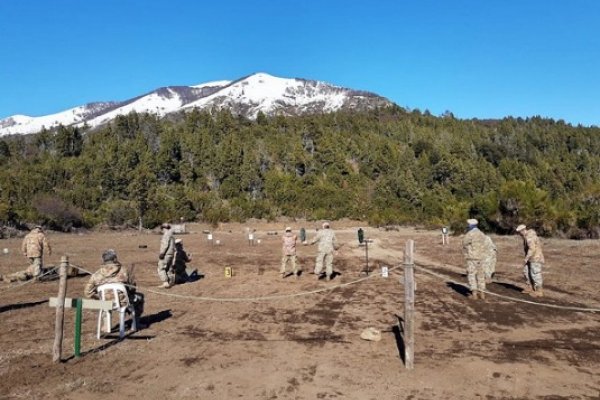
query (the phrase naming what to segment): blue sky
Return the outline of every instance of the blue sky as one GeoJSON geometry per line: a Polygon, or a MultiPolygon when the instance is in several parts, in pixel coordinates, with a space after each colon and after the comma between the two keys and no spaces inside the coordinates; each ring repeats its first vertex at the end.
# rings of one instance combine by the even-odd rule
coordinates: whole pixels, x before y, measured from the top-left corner
{"type": "Polygon", "coordinates": [[[573,124],[600,125],[600,0],[542,0],[374,1],[332,0],[311,1],[225,0],[215,1],[171,0],[0,0],[0,119],[17,113],[35,116],[50,114],[93,101],[124,100],[169,85],[193,85],[213,80],[236,79],[259,71],[282,77],[298,77],[325,81],[339,85],[378,93],[404,107],[428,110],[436,116],[450,110],[458,118],[488,118],[540,116],[563,120],[573,124]]]}

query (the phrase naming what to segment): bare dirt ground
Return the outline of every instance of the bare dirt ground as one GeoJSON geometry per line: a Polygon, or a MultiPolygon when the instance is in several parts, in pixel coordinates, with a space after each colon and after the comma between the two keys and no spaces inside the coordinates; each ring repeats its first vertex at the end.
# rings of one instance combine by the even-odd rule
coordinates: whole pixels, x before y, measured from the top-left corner
{"type": "MultiPolygon", "coordinates": [[[[46,301],[57,294],[57,281],[20,285],[0,283],[0,399],[238,399],[600,399],[600,313],[579,312],[521,302],[531,300],[561,307],[600,308],[600,244],[596,241],[542,240],[548,265],[545,271],[546,297],[537,300],[520,293],[522,246],[519,236],[493,237],[498,246],[497,281],[487,289],[502,296],[474,302],[464,297],[465,289],[455,282],[466,282],[460,248],[460,237],[451,237],[450,245],[442,247],[439,232],[402,228],[390,232],[366,227],[366,236],[375,240],[369,247],[369,266],[377,272],[383,264],[392,268],[400,265],[406,240],[415,239],[417,264],[436,275],[417,269],[415,370],[406,370],[402,360],[403,339],[397,320],[403,315],[404,295],[401,266],[391,271],[389,279],[374,273],[364,280],[365,253],[356,240],[357,222],[339,222],[332,224],[343,246],[333,263],[337,276],[330,282],[316,280],[313,274],[315,246],[299,246],[298,251],[303,273],[299,280],[279,277],[281,235],[285,224],[226,224],[212,232],[222,245],[210,246],[203,231],[211,228],[198,224],[188,225],[189,234],[182,236],[186,250],[194,255],[191,265],[203,273],[205,278],[168,289],[157,289],[156,261],[160,235],[134,232],[96,232],[76,235],[49,233],[54,252],[45,262],[57,266],[61,255],[68,254],[72,262],[94,272],[99,266],[102,249],[114,248],[125,267],[134,265],[138,283],[146,297],[143,329],[118,341],[118,335],[96,340],[95,333],[96,312],[84,311],[82,358],[73,358],[74,311],[66,309],[64,363],[51,363],[55,313],[46,301]],[[369,326],[383,331],[381,342],[363,341],[358,335],[369,326]],[[253,228],[261,244],[249,247],[245,227],[253,228]],[[224,277],[224,267],[233,267],[234,277],[224,277]],[[205,298],[227,299],[240,301],[210,301],[205,298]]],[[[20,239],[7,239],[0,242],[10,253],[0,255],[0,274],[25,268],[25,259],[19,253],[20,239]]],[[[80,298],[87,276],[68,279],[67,296],[80,298]]],[[[309,238],[314,236],[317,223],[293,223],[294,230],[306,227],[309,238]]]]}

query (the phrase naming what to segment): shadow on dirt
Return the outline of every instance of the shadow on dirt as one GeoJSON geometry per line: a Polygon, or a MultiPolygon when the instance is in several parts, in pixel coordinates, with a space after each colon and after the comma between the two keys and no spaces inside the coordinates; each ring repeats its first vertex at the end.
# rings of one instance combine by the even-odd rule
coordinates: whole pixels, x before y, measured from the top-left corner
{"type": "Polygon", "coordinates": [[[455,282],[447,282],[446,285],[453,290],[459,294],[465,297],[469,295],[471,291],[466,286],[454,283],[455,282]]]}
{"type": "Polygon", "coordinates": [[[398,320],[398,324],[391,327],[391,330],[394,334],[397,346],[398,352],[403,364],[406,364],[405,355],[404,329],[403,326],[404,321],[402,317],[395,315],[398,320]]]}
{"type": "Polygon", "coordinates": [[[493,282],[493,284],[500,286],[506,289],[521,293],[523,290],[521,287],[514,285],[510,283],[502,282],[493,282]]]}
{"type": "MultiPolygon", "coordinates": [[[[81,353],[81,358],[89,354],[98,353],[107,349],[115,345],[124,340],[142,340],[147,341],[156,337],[152,335],[140,335],[132,336],[138,332],[131,332],[126,334],[124,338],[122,339],[117,336],[111,335],[107,335],[103,337],[106,339],[113,339],[105,343],[100,346],[81,353]]],[[[67,362],[76,358],[74,355],[69,357],[61,360],[61,362],[67,362]]]]}
{"type": "Polygon", "coordinates": [[[164,321],[165,320],[172,317],[172,313],[171,310],[164,310],[157,313],[144,316],[141,317],[139,321],[141,325],[143,328],[141,329],[147,328],[153,324],[164,321]]]}
{"type": "Polygon", "coordinates": [[[20,303],[1,306],[0,307],[0,313],[26,308],[34,307],[43,304],[48,303],[48,300],[39,300],[41,301],[37,301],[25,303],[20,303]]]}

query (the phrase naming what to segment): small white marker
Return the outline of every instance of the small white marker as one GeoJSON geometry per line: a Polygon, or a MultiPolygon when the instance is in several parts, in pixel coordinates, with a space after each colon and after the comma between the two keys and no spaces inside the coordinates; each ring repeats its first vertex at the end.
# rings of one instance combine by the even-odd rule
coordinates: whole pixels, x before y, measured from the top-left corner
{"type": "Polygon", "coordinates": [[[389,270],[387,266],[382,266],[381,269],[381,274],[383,278],[388,278],[389,274],[389,270]]]}

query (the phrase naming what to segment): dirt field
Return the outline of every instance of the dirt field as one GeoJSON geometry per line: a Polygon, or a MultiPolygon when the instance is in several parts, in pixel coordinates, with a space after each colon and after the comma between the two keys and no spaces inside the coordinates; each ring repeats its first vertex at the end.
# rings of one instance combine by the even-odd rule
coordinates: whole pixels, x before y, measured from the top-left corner
{"type": "MultiPolygon", "coordinates": [[[[356,239],[357,223],[339,222],[332,224],[343,247],[333,262],[337,276],[330,282],[318,281],[312,273],[316,246],[298,246],[299,260],[304,272],[299,280],[279,277],[281,235],[285,224],[228,224],[212,232],[222,245],[210,246],[203,231],[211,228],[197,224],[188,225],[189,234],[181,235],[186,249],[193,254],[192,266],[198,268],[205,278],[168,289],[157,289],[156,261],[160,235],[131,232],[98,232],[74,235],[49,233],[54,253],[45,263],[57,265],[61,255],[68,254],[72,262],[94,272],[99,266],[102,249],[114,248],[125,267],[135,265],[135,274],[146,299],[143,329],[119,342],[118,335],[96,340],[95,335],[96,312],[84,311],[82,358],[73,358],[74,310],[66,310],[64,361],[57,365],[51,363],[55,312],[46,300],[57,294],[57,281],[21,285],[0,283],[0,399],[238,399],[600,399],[600,313],[579,312],[521,302],[532,301],[563,307],[600,308],[600,242],[543,239],[547,265],[544,277],[547,297],[538,300],[521,293],[522,243],[518,236],[493,237],[499,248],[497,281],[487,289],[502,296],[479,301],[467,300],[463,287],[454,282],[466,282],[460,248],[460,237],[452,237],[449,246],[441,246],[440,233],[406,228],[390,231],[366,228],[366,236],[375,240],[369,247],[369,266],[379,272],[380,266],[399,267],[406,239],[415,239],[417,263],[431,273],[417,270],[415,370],[406,370],[402,360],[403,339],[397,323],[404,311],[401,267],[392,270],[388,279],[374,273],[364,280],[365,256],[356,239]],[[360,340],[360,332],[369,326],[382,330],[381,342],[360,340]],[[255,229],[259,245],[249,247],[245,228],[255,229]],[[234,276],[226,279],[223,268],[233,267],[234,276]],[[210,301],[206,298],[229,299],[239,301],[210,301]]],[[[20,255],[20,239],[0,240],[0,248],[10,251],[0,255],[0,274],[25,268],[25,258],[20,255]]],[[[69,279],[67,296],[81,297],[86,275],[69,279]]],[[[317,223],[292,223],[295,230],[306,227],[309,238],[314,236],[317,223]]]]}

